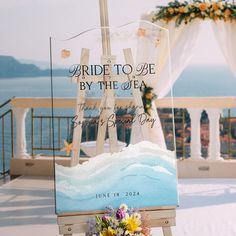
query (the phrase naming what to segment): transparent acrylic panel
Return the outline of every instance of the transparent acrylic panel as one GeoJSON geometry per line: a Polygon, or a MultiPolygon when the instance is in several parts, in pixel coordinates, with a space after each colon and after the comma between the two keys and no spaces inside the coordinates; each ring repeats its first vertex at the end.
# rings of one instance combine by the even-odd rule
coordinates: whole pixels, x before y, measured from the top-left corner
{"type": "Polygon", "coordinates": [[[165,82],[167,87],[171,81],[170,74],[170,60],[168,36],[167,30],[145,21],[131,23],[115,28],[100,28],[87,31],[66,40],[59,40],[51,39],[52,71],[52,93],[54,123],[53,127],[55,156],[56,213],[103,211],[108,206],[118,207],[121,203],[125,203],[132,207],[139,208],[157,208],[161,206],[176,206],[178,203],[174,130],[172,98],[160,98],[161,90],[159,85],[165,82]],[[63,159],[58,156],[64,155],[63,159]]]}

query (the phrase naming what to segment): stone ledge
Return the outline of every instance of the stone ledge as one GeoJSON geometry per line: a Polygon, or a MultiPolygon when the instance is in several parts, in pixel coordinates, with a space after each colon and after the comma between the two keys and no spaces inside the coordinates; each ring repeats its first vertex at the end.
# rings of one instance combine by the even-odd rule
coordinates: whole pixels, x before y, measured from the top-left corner
{"type": "Polygon", "coordinates": [[[178,177],[181,178],[236,178],[236,160],[211,161],[203,160],[190,160],[186,159],[184,160],[178,160],[177,164],[178,168],[178,177]]]}
{"type": "MultiPolygon", "coordinates": [[[[190,160],[186,159],[177,161],[178,173],[178,178],[236,178],[236,160],[219,161],[195,160],[190,160]]],[[[33,159],[11,159],[11,165],[10,172],[11,176],[25,175],[38,176],[53,176],[54,171],[53,164],[53,157],[40,157],[33,159]]],[[[70,166],[70,158],[62,157],[56,157],[56,163],[66,166],[70,166]]],[[[88,160],[88,158],[83,158],[82,162],[88,160]]]]}
{"type": "MultiPolygon", "coordinates": [[[[25,175],[28,176],[28,175],[35,176],[52,176],[54,175],[54,171],[53,158],[51,157],[36,157],[38,158],[26,159],[18,159],[12,158],[10,164],[10,175],[13,176],[25,175]]],[[[70,164],[70,158],[64,157],[56,157],[56,163],[57,163],[64,166],[69,166],[70,164]]],[[[87,158],[83,158],[82,162],[87,160],[87,158]]]]}

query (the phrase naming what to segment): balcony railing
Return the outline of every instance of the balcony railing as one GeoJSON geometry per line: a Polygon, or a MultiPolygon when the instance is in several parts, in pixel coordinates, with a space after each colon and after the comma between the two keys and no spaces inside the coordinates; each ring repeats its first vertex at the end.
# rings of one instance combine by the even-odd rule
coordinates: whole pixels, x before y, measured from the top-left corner
{"type": "Polygon", "coordinates": [[[12,111],[9,106],[11,99],[7,100],[7,101],[0,105],[0,112],[1,110],[0,117],[0,147],[1,155],[0,164],[1,162],[0,169],[0,178],[5,177],[8,173],[9,175],[9,159],[13,157],[14,154],[13,151],[14,146],[13,141],[14,140],[13,135],[13,115],[12,111]]]}
{"type": "MultiPolygon", "coordinates": [[[[75,104],[75,99],[65,98],[56,98],[54,101],[54,107],[56,110],[54,118],[55,136],[55,142],[52,146],[52,131],[51,98],[13,98],[2,105],[0,108],[4,108],[10,103],[12,108],[6,109],[2,113],[0,117],[2,123],[1,130],[1,144],[0,144],[2,159],[1,157],[2,174],[6,174],[9,166],[9,157],[20,158],[33,158],[42,155],[52,155],[53,145],[57,155],[62,155],[60,151],[63,145],[63,140],[71,137],[71,121],[75,104]],[[13,122],[13,113],[15,118],[15,125],[13,122]],[[7,122],[6,121],[6,116],[9,116],[7,122]],[[14,132],[16,137],[14,142],[14,132]],[[6,167],[6,159],[8,164],[6,167]]],[[[209,160],[217,160],[234,158],[236,154],[236,119],[231,115],[231,110],[236,107],[236,98],[232,97],[210,97],[206,98],[174,98],[175,116],[175,125],[177,148],[177,156],[184,159],[189,157],[199,160],[206,158],[209,160]],[[224,110],[224,116],[222,116],[222,110],[224,110]]],[[[172,127],[171,119],[170,98],[164,98],[156,101],[158,111],[161,121],[167,144],[169,147],[173,146],[173,137],[168,137],[167,133],[172,127]]],[[[90,141],[95,139],[97,130],[96,121],[94,126],[87,126],[83,128],[82,141],[90,141]]],[[[128,143],[130,137],[131,127],[127,125],[126,127],[118,127],[118,136],[119,140],[128,143]]],[[[88,105],[99,104],[98,99],[91,98],[85,101],[88,105]]],[[[128,101],[124,99],[120,98],[116,101],[118,106],[122,106],[126,101],[130,104],[132,100],[128,101]]],[[[86,117],[86,119],[98,119],[98,117],[86,117]]],[[[122,114],[120,114],[118,119],[122,119],[122,114]]]]}

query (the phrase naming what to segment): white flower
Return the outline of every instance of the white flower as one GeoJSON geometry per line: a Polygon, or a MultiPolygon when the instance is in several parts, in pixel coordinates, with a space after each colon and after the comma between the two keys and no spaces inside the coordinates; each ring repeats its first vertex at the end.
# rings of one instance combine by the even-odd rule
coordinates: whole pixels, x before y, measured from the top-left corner
{"type": "Polygon", "coordinates": [[[141,215],[139,213],[135,213],[133,214],[134,218],[139,219],[141,219],[141,215]]]}
{"type": "Polygon", "coordinates": [[[119,225],[119,221],[118,220],[114,220],[114,223],[117,227],[119,225]]]}
{"type": "Polygon", "coordinates": [[[117,228],[116,233],[117,231],[117,235],[123,235],[124,231],[122,228],[117,228]]]}
{"type": "Polygon", "coordinates": [[[224,7],[223,2],[218,2],[218,5],[220,9],[223,9],[224,7]]]}
{"type": "Polygon", "coordinates": [[[120,207],[122,209],[126,212],[128,210],[128,206],[125,204],[121,204],[120,207]]]}
{"type": "Polygon", "coordinates": [[[189,11],[189,9],[187,5],[184,9],[184,13],[188,13],[189,11]]]}
{"type": "Polygon", "coordinates": [[[193,11],[190,15],[191,18],[195,18],[195,13],[193,11]]]}
{"type": "Polygon", "coordinates": [[[215,14],[219,16],[222,14],[221,10],[217,10],[216,12],[215,10],[215,14]]]}
{"type": "Polygon", "coordinates": [[[124,217],[121,221],[123,223],[125,223],[128,218],[129,218],[129,214],[127,212],[124,217]]]}

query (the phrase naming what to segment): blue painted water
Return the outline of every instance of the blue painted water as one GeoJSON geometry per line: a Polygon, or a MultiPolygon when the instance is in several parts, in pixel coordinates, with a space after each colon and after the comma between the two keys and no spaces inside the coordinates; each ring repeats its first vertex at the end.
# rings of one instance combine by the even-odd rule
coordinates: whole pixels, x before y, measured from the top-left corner
{"type": "Polygon", "coordinates": [[[135,145],[131,145],[119,153],[102,155],[91,159],[82,165],[71,167],[56,166],[56,207],[57,213],[81,211],[101,210],[105,210],[106,206],[110,205],[116,208],[124,202],[133,208],[178,205],[177,183],[176,172],[176,162],[174,153],[166,150],[162,150],[156,145],[149,142],[142,142],[135,145]]]}

